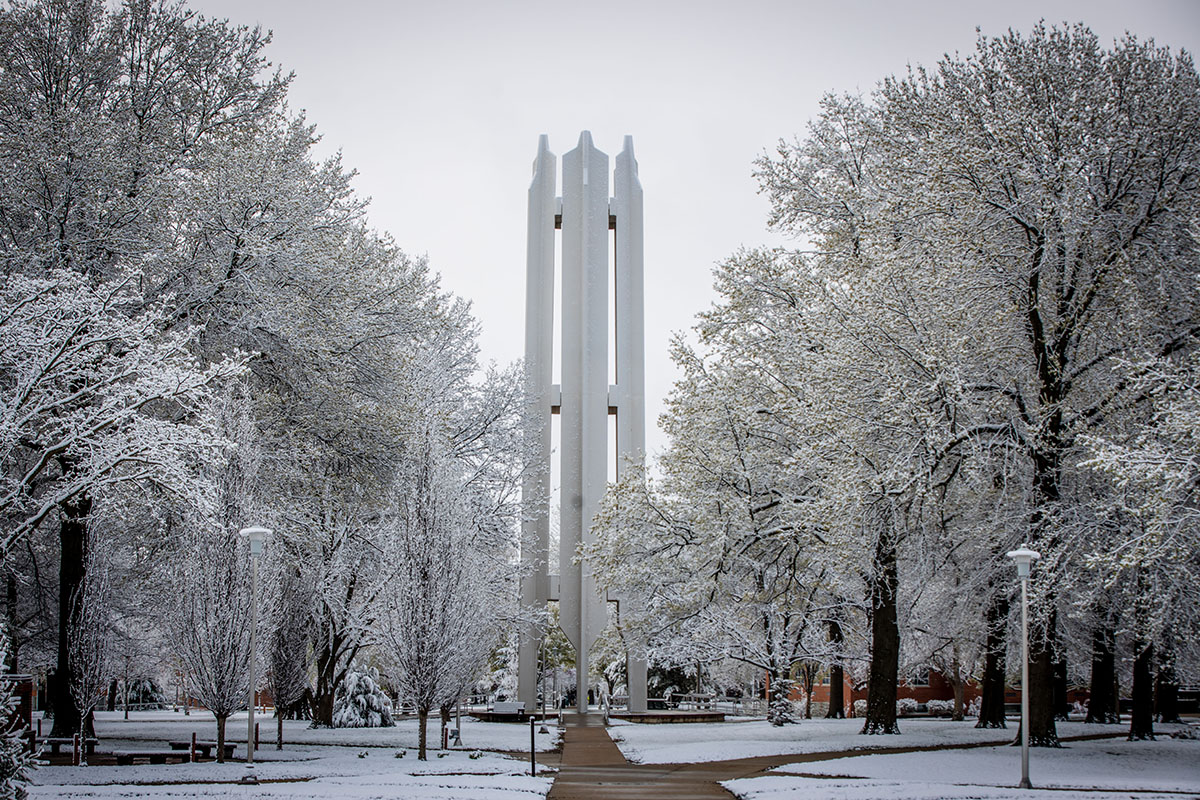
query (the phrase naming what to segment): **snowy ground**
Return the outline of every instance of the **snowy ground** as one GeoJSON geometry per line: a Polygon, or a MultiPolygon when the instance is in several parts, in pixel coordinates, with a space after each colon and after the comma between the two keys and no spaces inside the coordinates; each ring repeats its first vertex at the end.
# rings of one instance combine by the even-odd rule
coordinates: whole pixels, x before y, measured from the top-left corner
{"type": "Polygon", "coordinates": [[[817,797],[832,800],[998,800],[1010,798],[1078,798],[1082,800],[1119,800],[1123,798],[1162,800],[1200,796],[1200,741],[1160,738],[1153,742],[1130,742],[1120,739],[1068,743],[1061,749],[1035,749],[1031,751],[1031,780],[1035,791],[1014,789],[1020,777],[1019,749],[1012,746],[889,755],[878,754],[786,766],[776,771],[790,773],[803,772],[806,777],[791,774],[729,781],[722,784],[743,800],[806,800],[817,797]],[[824,780],[810,775],[830,775],[824,780]]]}
{"type": "MultiPolygon", "coordinates": [[[[862,720],[805,720],[798,724],[776,727],[762,720],[733,721],[724,723],[647,725],[626,723],[609,730],[627,760],[638,763],[690,763],[769,755],[794,754],[848,750],[932,746],[962,743],[1003,742],[1016,735],[1015,725],[1006,730],[976,729],[973,720],[953,723],[947,719],[900,719],[901,736],[860,736],[862,720]]],[[[1058,723],[1059,736],[1068,736],[1128,731],[1127,725],[1089,725],[1079,722],[1058,723]]]]}
{"type": "MultiPolygon", "coordinates": [[[[609,731],[629,759],[646,763],[702,762],[757,756],[864,750],[863,755],[786,765],[765,777],[729,781],[723,784],[743,800],[877,800],[1001,800],[1032,797],[1094,800],[1200,798],[1200,740],[1174,740],[1162,735],[1157,742],[1129,742],[1121,738],[1069,743],[1063,749],[1033,749],[1030,768],[1036,791],[1012,789],[1020,775],[1018,748],[1003,746],[900,754],[870,754],[869,749],[1007,741],[1016,731],[976,730],[971,721],[901,720],[902,736],[861,737],[859,720],[813,720],[777,729],[758,719],[720,724],[655,725],[615,724],[609,731]]],[[[34,798],[268,798],[286,800],[302,798],[528,800],[544,797],[553,779],[549,773],[530,778],[527,761],[506,757],[505,752],[528,752],[530,727],[463,720],[463,746],[439,758],[435,748],[426,763],[416,761],[416,722],[408,719],[391,729],[309,730],[304,722],[285,724],[285,750],[274,750],[274,720],[266,718],[262,727],[262,747],[256,756],[259,787],[237,785],[246,768],[240,761],[224,765],[212,763],[124,767],[45,767],[35,772],[30,796],[34,798]]],[[[143,711],[126,723],[119,714],[100,714],[97,725],[102,750],[162,748],[168,740],[215,736],[215,725],[210,715],[143,711]]],[[[1061,736],[1127,731],[1126,726],[1091,726],[1076,722],[1058,724],[1061,736]]],[[[245,714],[230,720],[229,739],[245,742],[245,714]]],[[[553,748],[557,735],[552,723],[549,734],[535,734],[539,751],[553,748]]],[[[439,726],[430,722],[430,744],[437,744],[439,726]]],[[[1160,726],[1166,735],[1177,726],[1160,726]]]]}
{"type": "MultiPolygon", "coordinates": [[[[247,769],[241,762],[126,766],[42,767],[33,774],[31,798],[117,798],[260,797],[281,800],[293,798],[383,798],[436,800],[468,797],[483,800],[527,800],[544,797],[553,779],[549,776],[529,777],[528,762],[505,757],[503,751],[529,751],[529,726],[463,720],[463,747],[449,750],[443,756],[432,746],[427,763],[416,760],[417,728],[415,720],[401,720],[394,729],[309,730],[304,722],[285,723],[285,749],[274,750],[274,719],[265,718],[261,727],[261,748],[256,755],[259,787],[237,786],[247,769]]],[[[165,748],[169,740],[188,739],[194,730],[201,738],[216,738],[212,715],[141,711],[125,721],[120,713],[98,713],[97,728],[101,750],[165,748]]],[[[246,716],[242,714],[231,719],[227,733],[231,741],[245,742],[246,716]]],[[[557,735],[552,723],[547,734],[534,734],[539,750],[552,749],[557,735]]],[[[440,725],[432,720],[429,726],[430,746],[440,742],[440,725]]],[[[236,756],[244,757],[244,749],[239,747],[236,756]]]]}

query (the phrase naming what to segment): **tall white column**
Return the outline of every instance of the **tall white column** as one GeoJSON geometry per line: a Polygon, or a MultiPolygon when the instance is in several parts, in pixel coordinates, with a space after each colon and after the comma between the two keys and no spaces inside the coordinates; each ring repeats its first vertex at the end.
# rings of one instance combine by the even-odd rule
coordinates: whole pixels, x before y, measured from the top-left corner
{"type": "MultiPolygon", "coordinates": [[[[549,498],[550,493],[552,353],[553,331],[556,191],[556,158],[549,149],[547,136],[542,134],[533,168],[533,176],[528,195],[528,210],[525,363],[524,385],[526,396],[525,423],[527,455],[531,463],[523,479],[522,562],[521,605],[526,613],[544,612],[548,598],[549,498]]],[[[527,624],[521,629],[518,648],[518,698],[529,712],[536,707],[539,643],[544,631],[539,625],[527,624]]]]}
{"type": "Polygon", "coordinates": [[[577,561],[577,547],[591,539],[590,528],[607,483],[608,343],[608,157],[593,146],[589,132],[582,133],[577,147],[563,156],[562,237],[562,359],[561,399],[560,624],[577,653],[577,709],[586,712],[590,648],[608,620],[605,603],[598,595],[589,565],[577,561]]]}
{"type": "MultiPolygon", "coordinates": [[[[614,179],[615,253],[615,296],[617,428],[617,477],[619,481],[628,466],[644,463],[645,423],[643,202],[642,188],[637,173],[632,137],[626,135],[622,152],[617,156],[614,179]]],[[[647,711],[647,668],[643,641],[627,641],[627,682],[630,712],[647,711]]],[[[636,598],[622,596],[620,608],[625,613],[632,611],[636,598]]]]}

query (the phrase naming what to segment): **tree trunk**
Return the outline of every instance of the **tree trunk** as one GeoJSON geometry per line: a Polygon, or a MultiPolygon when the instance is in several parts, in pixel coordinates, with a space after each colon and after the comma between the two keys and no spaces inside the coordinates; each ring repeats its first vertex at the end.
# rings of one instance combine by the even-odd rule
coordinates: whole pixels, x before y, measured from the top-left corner
{"type": "Polygon", "coordinates": [[[284,709],[277,706],[275,714],[277,722],[277,737],[276,750],[283,750],[284,713],[284,709]]]}
{"type": "MultiPolygon", "coordinates": [[[[837,661],[830,666],[829,688],[829,703],[826,718],[835,718],[840,719],[845,717],[844,680],[844,671],[841,662],[837,661]]],[[[840,658],[844,635],[838,619],[834,619],[829,621],[829,640],[838,656],[840,658]]]]}
{"type": "MultiPolygon", "coordinates": [[[[217,761],[221,763],[225,762],[225,750],[226,728],[227,715],[215,715],[217,728],[217,761]]],[[[247,748],[252,745],[248,741],[247,748]]],[[[249,754],[249,749],[246,753],[249,754]]]]}
{"type": "Polygon", "coordinates": [[[429,707],[418,707],[418,759],[422,761],[427,760],[427,724],[429,713],[429,707]]]}
{"type": "Polygon", "coordinates": [[[333,708],[337,686],[336,670],[338,658],[337,645],[336,641],[322,647],[318,653],[316,661],[317,673],[315,688],[312,697],[312,707],[313,727],[332,727],[333,708]]]}
{"type": "Polygon", "coordinates": [[[82,718],[70,692],[74,676],[74,665],[70,656],[69,637],[73,621],[72,616],[73,600],[84,581],[86,567],[87,519],[92,503],[90,496],[85,495],[61,504],[59,586],[58,642],[57,664],[55,672],[48,682],[48,692],[54,712],[54,723],[51,736],[69,738],[79,731],[82,718]]]}
{"type": "Polygon", "coordinates": [[[898,569],[894,535],[890,529],[891,521],[887,520],[885,529],[880,531],[874,559],[875,574],[871,587],[871,626],[872,630],[871,659],[867,703],[867,713],[861,734],[900,734],[896,718],[896,700],[898,680],[899,640],[897,603],[898,569]]]}
{"type": "Polygon", "coordinates": [[[1030,624],[1029,687],[1022,687],[1022,691],[1029,691],[1030,747],[1061,747],[1057,734],[1055,722],[1054,687],[1055,683],[1054,632],[1056,625],[1056,615],[1052,610],[1046,618],[1030,624]]]}
{"type": "Polygon", "coordinates": [[[1135,660],[1133,673],[1131,721],[1128,739],[1132,741],[1137,740],[1154,740],[1153,723],[1153,680],[1152,676],[1153,644],[1135,640],[1134,646],[1135,660]]]}
{"type": "Polygon", "coordinates": [[[830,669],[829,706],[825,717],[840,719],[845,718],[844,671],[841,664],[833,664],[830,669]]]}
{"type": "Polygon", "coordinates": [[[440,742],[447,742],[447,730],[450,726],[451,720],[451,706],[447,705],[442,705],[440,708],[441,732],[441,737],[440,742]]]}
{"type": "Polygon", "coordinates": [[[951,680],[954,698],[954,706],[951,718],[954,721],[963,721],[965,714],[965,694],[966,684],[961,672],[961,668],[955,659],[954,666],[954,676],[951,680]]]}
{"type": "Polygon", "coordinates": [[[116,703],[118,691],[118,682],[115,678],[110,681],[107,693],[106,704],[106,710],[111,712],[116,710],[116,703]]]}
{"type": "MultiPolygon", "coordinates": [[[[1174,648],[1168,643],[1160,649],[1159,662],[1155,685],[1155,718],[1162,723],[1182,723],[1179,713],[1178,702],[1178,691],[1179,687],[1174,665],[1174,648]]],[[[1170,631],[1166,637],[1169,642],[1170,631]]]]}
{"type": "Polygon", "coordinates": [[[982,681],[980,709],[976,728],[1005,728],[1005,675],[1007,618],[1009,613],[1009,598],[1005,592],[996,592],[992,597],[985,611],[986,632],[984,669],[982,681]]]}
{"type": "Polygon", "coordinates": [[[1093,632],[1090,692],[1086,722],[1103,724],[1120,722],[1116,714],[1116,704],[1113,694],[1115,671],[1114,634],[1108,622],[1098,624],[1093,632]]]}
{"type": "MultiPolygon", "coordinates": [[[[1065,655],[1061,655],[1054,663],[1054,704],[1056,721],[1068,721],[1071,708],[1068,698],[1068,681],[1067,664],[1065,655]]],[[[1057,649],[1061,653],[1061,644],[1057,649]]]]}

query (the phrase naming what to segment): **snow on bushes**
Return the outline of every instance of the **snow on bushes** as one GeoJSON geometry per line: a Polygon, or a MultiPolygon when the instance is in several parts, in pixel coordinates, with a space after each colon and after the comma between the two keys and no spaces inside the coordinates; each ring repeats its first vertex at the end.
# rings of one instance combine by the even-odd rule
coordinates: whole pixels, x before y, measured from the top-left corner
{"type": "Polygon", "coordinates": [[[954,712],[954,701],[950,700],[931,700],[926,703],[927,712],[932,716],[936,716],[940,717],[947,716],[952,716],[954,712]]]}
{"type": "Polygon", "coordinates": [[[905,716],[913,714],[918,711],[918,704],[916,700],[911,698],[899,698],[896,703],[896,712],[898,716],[905,716]]]}
{"type": "Polygon", "coordinates": [[[394,727],[392,702],[379,686],[379,677],[378,670],[371,668],[364,668],[356,664],[350,670],[338,689],[335,698],[332,722],[334,728],[394,727]]]}

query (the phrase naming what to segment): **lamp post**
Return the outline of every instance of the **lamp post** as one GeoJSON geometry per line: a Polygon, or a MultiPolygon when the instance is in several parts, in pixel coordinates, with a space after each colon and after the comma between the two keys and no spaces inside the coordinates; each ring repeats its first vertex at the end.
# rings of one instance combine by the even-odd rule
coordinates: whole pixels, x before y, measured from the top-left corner
{"type": "Polygon", "coordinates": [[[1022,672],[1021,695],[1021,754],[1022,776],[1018,788],[1032,788],[1029,776],[1029,685],[1028,612],[1028,583],[1031,571],[1032,562],[1040,558],[1040,554],[1023,545],[1018,549],[1010,551],[1005,555],[1014,561],[1021,584],[1022,614],[1022,672]]]}
{"type": "Polygon", "coordinates": [[[258,783],[254,770],[254,719],[256,695],[256,677],[255,673],[256,661],[257,595],[258,561],[262,553],[265,538],[273,532],[269,529],[255,526],[242,529],[239,535],[248,538],[252,565],[251,595],[250,648],[249,669],[247,755],[246,761],[247,771],[242,779],[242,783],[253,784],[258,783]]]}

